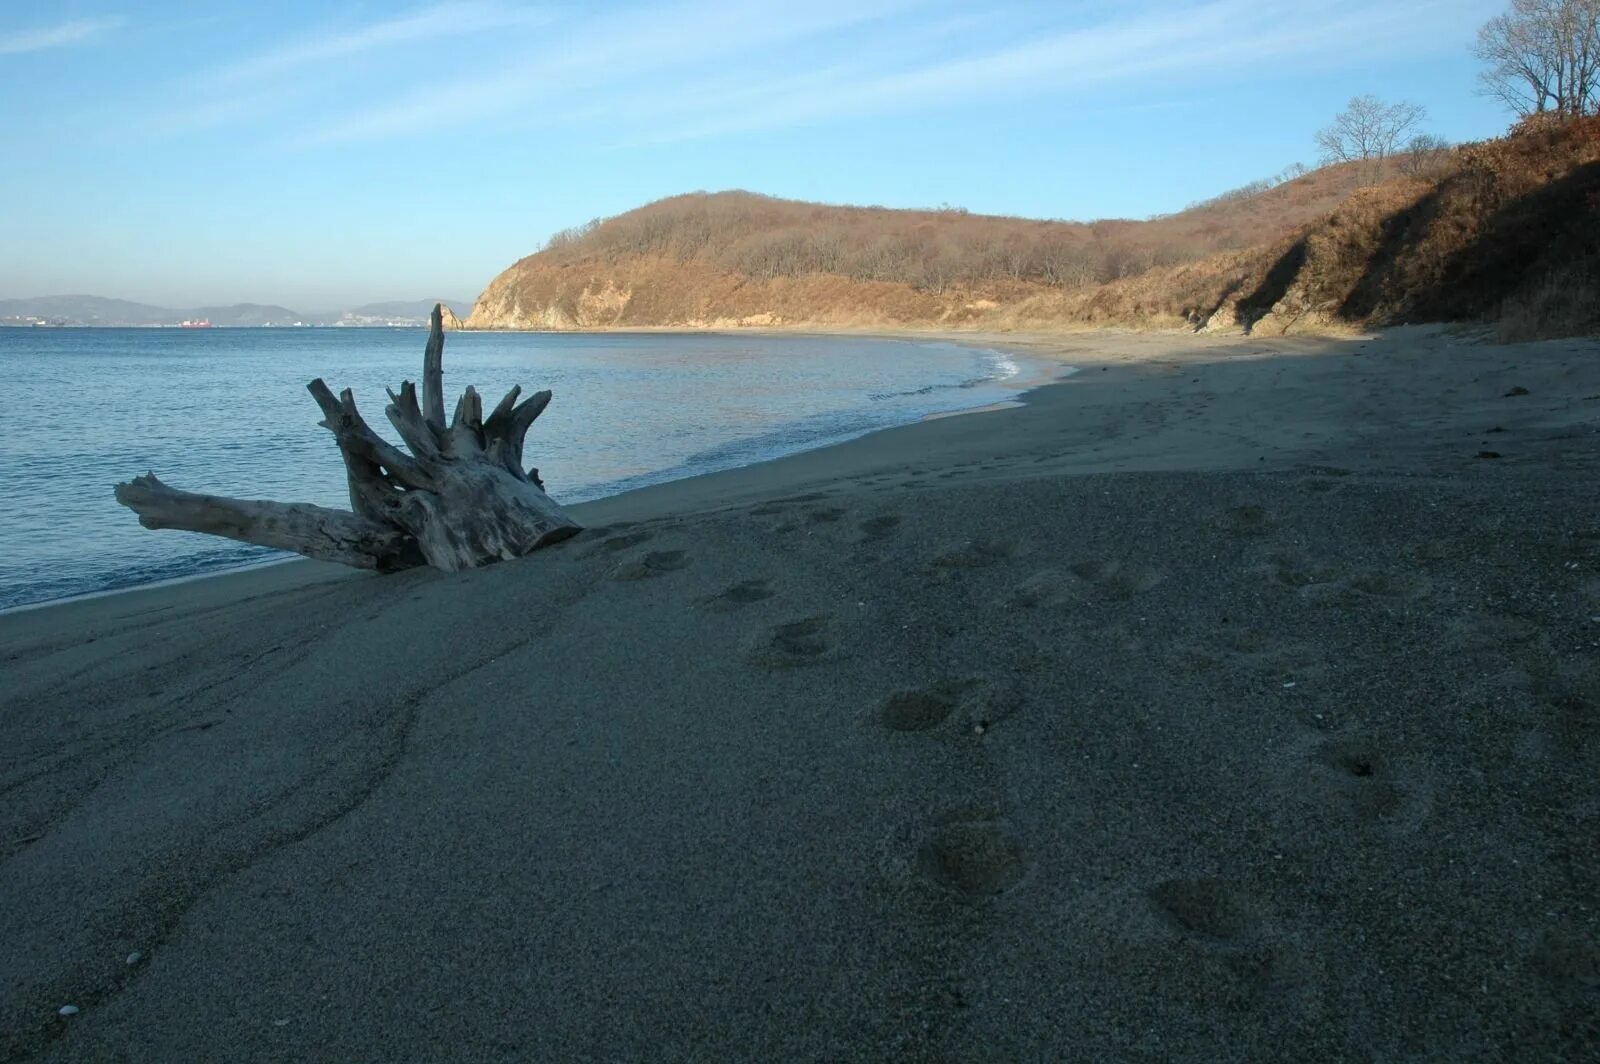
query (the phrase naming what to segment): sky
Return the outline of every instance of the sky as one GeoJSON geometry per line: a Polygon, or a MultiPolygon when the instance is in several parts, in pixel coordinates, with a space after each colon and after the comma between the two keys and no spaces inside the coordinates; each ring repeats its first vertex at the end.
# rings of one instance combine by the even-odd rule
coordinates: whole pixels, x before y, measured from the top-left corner
{"type": "Polygon", "coordinates": [[[975,212],[1054,218],[1147,217],[1316,159],[1313,135],[1356,93],[1424,104],[1427,131],[1456,142],[1501,134],[1511,118],[1478,91],[1473,36],[1508,0],[997,0],[675,0],[641,3],[463,0],[417,5],[328,1],[253,4],[98,0],[0,1],[0,298],[83,292],[182,307],[250,300],[312,312],[383,299],[474,298],[495,275],[558,230],[681,192],[741,188],[786,198],[899,207],[961,206],[975,212]]]}

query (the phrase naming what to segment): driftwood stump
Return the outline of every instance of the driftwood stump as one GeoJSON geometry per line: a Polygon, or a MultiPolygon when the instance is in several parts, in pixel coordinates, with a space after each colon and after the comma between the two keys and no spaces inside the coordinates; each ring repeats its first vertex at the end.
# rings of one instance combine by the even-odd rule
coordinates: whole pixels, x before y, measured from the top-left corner
{"type": "Polygon", "coordinates": [[[582,527],[547,496],[537,471],[522,466],[523,437],[551,400],[550,391],[538,392],[519,403],[520,386],[514,386],[485,420],[475,388],[466,387],[448,427],[445,422],[442,383],[443,332],[440,306],[435,307],[425,350],[421,402],[410,380],[393,393],[385,413],[411,453],[384,441],[363,419],[348,388],[336,397],[320,377],[308,385],[344,458],[353,513],[311,505],[237,499],[177,491],[150,474],[116,486],[116,500],[136,512],[143,526],[203,532],[363,568],[390,571],[426,564],[451,572],[516,557],[575,534],[582,527]]]}

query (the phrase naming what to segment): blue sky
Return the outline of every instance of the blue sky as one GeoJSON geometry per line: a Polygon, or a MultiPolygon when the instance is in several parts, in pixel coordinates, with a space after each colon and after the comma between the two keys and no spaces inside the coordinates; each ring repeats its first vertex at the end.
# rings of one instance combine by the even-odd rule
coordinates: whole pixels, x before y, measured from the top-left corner
{"type": "Polygon", "coordinates": [[[681,191],[742,188],[799,199],[895,206],[959,205],[980,212],[1063,218],[1140,217],[1167,211],[1315,157],[1312,135],[1355,93],[1422,102],[1430,131],[1456,141],[1500,134],[1510,119],[1477,92],[1472,37],[1506,0],[1064,0],[986,4],[923,0],[841,0],[547,4],[484,0],[422,4],[320,2],[239,4],[0,1],[0,298],[83,291],[173,305],[258,300],[312,312],[380,298],[475,297],[491,277],[559,229],[681,191]]]}

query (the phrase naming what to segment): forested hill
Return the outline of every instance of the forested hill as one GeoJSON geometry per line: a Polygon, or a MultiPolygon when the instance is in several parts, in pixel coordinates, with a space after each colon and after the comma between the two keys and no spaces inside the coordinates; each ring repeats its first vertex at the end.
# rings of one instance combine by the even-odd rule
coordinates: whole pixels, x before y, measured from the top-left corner
{"type": "MultiPolygon", "coordinates": [[[[1174,214],[1141,221],[1064,222],[976,215],[958,209],[914,210],[822,205],[775,199],[747,192],[698,193],[674,197],[562,233],[494,279],[477,301],[467,328],[791,327],[830,328],[919,327],[1034,328],[1087,325],[1315,328],[1383,321],[1493,316],[1549,294],[1550,277],[1593,267],[1600,206],[1580,193],[1593,182],[1600,151],[1600,118],[1526,124],[1505,138],[1448,151],[1333,166],[1256,183],[1174,214]],[[1543,250],[1522,233],[1550,233],[1543,250]],[[1439,286],[1464,283],[1454,297],[1439,286]]],[[[1554,307],[1569,319],[1593,310],[1554,307]]]]}

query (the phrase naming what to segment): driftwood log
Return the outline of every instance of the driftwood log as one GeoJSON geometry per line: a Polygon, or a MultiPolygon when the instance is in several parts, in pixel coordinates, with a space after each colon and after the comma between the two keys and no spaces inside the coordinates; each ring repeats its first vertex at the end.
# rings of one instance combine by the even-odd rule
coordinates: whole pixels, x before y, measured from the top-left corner
{"type": "Polygon", "coordinates": [[[341,452],[346,468],[352,512],[311,505],[237,499],[179,491],[149,474],[115,486],[116,500],[135,511],[144,527],[181,529],[217,535],[361,568],[390,571],[426,564],[451,572],[516,557],[575,534],[582,527],[547,496],[537,470],[523,469],[523,437],[552,398],[546,390],[518,402],[522,389],[515,385],[485,420],[479,395],[468,385],[446,426],[442,386],[443,333],[440,307],[435,307],[425,350],[421,399],[410,380],[391,392],[386,414],[410,453],[385,441],[364,421],[348,388],[336,397],[320,377],[308,385],[341,452]]]}

